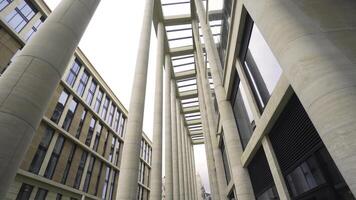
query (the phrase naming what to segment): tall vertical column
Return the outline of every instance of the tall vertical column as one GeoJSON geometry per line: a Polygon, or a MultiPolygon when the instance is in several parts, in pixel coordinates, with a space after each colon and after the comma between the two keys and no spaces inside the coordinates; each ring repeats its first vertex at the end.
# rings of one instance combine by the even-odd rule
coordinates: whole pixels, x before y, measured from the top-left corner
{"type": "Polygon", "coordinates": [[[165,72],[166,76],[165,81],[165,190],[166,196],[165,196],[167,200],[172,200],[173,198],[173,176],[172,155],[172,139],[171,112],[171,76],[172,70],[171,59],[169,55],[166,55],[165,66],[165,72]]]}
{"type": "Polygon", "coordinates": [[[183,141],[182,139],[183,145],[183,163],[184,185],[184,195],[185,195],[184,199],[189,199],[188,182],[189,182],[188,179],[189,178],[187,172],[188,171],[187,168],[187,153],[186,149],[187,143],[186,136],[187,138],[187,132],[186,128],[184,124],[184,118],[182,118],[183,136],[183,141]]]}
{"type": "Polygon", "coordinates": [[[226,98],[226,92],[224,88],[221,76],[219,70],[222,69],[221,65],[220,60],[217,55],[217,49],[215,44],[213,38],[210,28],[204,20],[205,16],[204,8],[201,0],[194,0],[198,16],[201,26],[209,63],[214,84],[214,89],[216,96],[225,138],[226,140],[226,151],[231,164],[231,168],[232,180],[234,181],[236,194],[236,198],[240,200],[248,200],[255,199],[251,183],[247,169],[243,168],[240,158],[241,158],[243,152],[240,139],[238,134],[238,131],[230,102],[226,98]]]}
{"type": "Polygon", "coordinates": [[[144,110],[148,63],[151,31],[153,13],[154,1],[152,0],[146,0],[144,15],[136,63],[136,66],[131,96],[129,110],[129,114],[127,123],[127,127],[123,149],[121,166],[120,167],[120,177],[118,183],[119,190],[118,195],[118,200],[132,200],[136,199],[138,174],[139,162],[140,144],[142,137],[142,129],[144,110]]]}
{"type": "Polygon", "coordinates": [[[13,62],[2,76],[0,80],[0,175],[0,199],[4,199],[10,184],[13,180],[20,164],[32,140],[32,138],[42,118],[53,93],[66,69],[68,63],[100,1],[100,0],[83,1],[79,0],[63,0],[57,7],[34,36],[27,44],[19,54],[15,57],[13,62]]]}
{"type": "Polygon", "coordinates": [[[188,159],[189,169],[189,174],[190,190],[190,195],[191,199],[194,199],[193,180],[193,171],[192,158],[191,149],[192,145],[191,138],[189,135],[188,140],[188,147],[187,149],[189,157],[188,155],[188,157],[189,161],[188,159]]]}
{"type": "Polygon", "coordinates": [[[163,75],[164,53],[164,30],[162,22],[158,23],[157,38],[157,45],[156,74],[154,107],[153,128],[153,135],[152,158],[152,163],[151,182],[151,186],[150,199],[162,199],[162,127],[163,93],[163,75]]]}
{"type": "Polygon", "coordinates": [[[179,198],[177,199],[184,199],[184,185],[183,167],[183,160],[182,153],[183,149],[182,144],[182,134],[181,119],[181,115],[180,110],[179,101],[180,100],[176,99],[176,105],[177,111],[176,115],[177,125],[177,133],[178,151],[178,166],[179,174],[178,172],[179,182],[179,198]]]}
{"type": "Polygon", "coordinates": [[[210,88],[210,84],[207,78],[206,70],[204,70],[204,59],[203,52],[200,40],[197,20],[193,18],[192,23],[193,35],[195,46],[196,52],[195,56],[196,60],[197,80],[197,84],[201,85],[197,88],[201,90],[202,97],[201,95],[202,101],[203,109],[206,115],[204,116],[207,121],[207,130],[208,128],[207,134],[209,138],[210,136],[211,144],[214,158],[217,180],[217,187],[218,185],[220,199],[227,199],[227,194],[223,191],[226,191],[226,183],[225,174],[223,166],[222,156],[219,147],[216,135],[217,135],[217,123],[215,118],[215,114],[213,109],[214,105],[212,100],[212,96],[210,88]]]}
{"type": "Polygon", "coordinates": [[[186,138],[186,157],[187,169],[186,174],[187,172],[188,182],[187,189],[188,195],[188,199],[191,200],[192,200],[191,181],[191,177],[190,170],[191,172],[190,165],[190,158],[189,147],[191,143],[190,140],[189,135],[188,137],[189,131],[187,131],[186,138]]]}
{"type": "Polygon", "coordinates": [[[171,79],[171,111],[172,131],[172,171],[175,177],[173,179],[173,199],[179,199],[179,175],[178,156],[178,150],[177,123],[176,112],[177,114],[176,105],[177,101],[176,96],[177,89],[175,80],[171,79]]]}
{"type": "MultiPolygon", "coordinates": [[[[201,81],[198,75],[197,79],[198,97],[201,116],[201,119],[203,127],[203,131],[205,148],[209,177],[209,181],[211,192],[213,199],[219,199],[220,194],[219,193],[218,185],[217,180],[217,176],[215,168],[215,163],[214,159],[213,148],[212,146],[209,131],[210,133],[210,128],[208,127],[212,126],[208,123],[205,105],[205,100],[203,95],[203,91],[201,81]]],[[[198,67],[199,63],[196,63],[196,67],[198,73],[199,72],[199,68],[198,67]]]]}

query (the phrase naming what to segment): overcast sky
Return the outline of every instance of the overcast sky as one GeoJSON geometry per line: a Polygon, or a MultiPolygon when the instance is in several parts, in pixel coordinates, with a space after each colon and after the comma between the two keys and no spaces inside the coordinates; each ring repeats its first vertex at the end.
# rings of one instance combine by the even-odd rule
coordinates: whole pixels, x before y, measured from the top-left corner
{"type": "MultiPolygon", "coordinates": [[[[81,41],[79,46],[109,86],[127,109],[129,104],[130,99],[138,46],[139,35],[142,23],[144,0],[138,0],[122,1],[102,0],[81,41]]],[[[156,37],[153,29],[151,36],[151,43],[147,86],[146,95],[145,111],[143,129],[146,134],[152,139],[153,108],[154,86],[154,81],[156,42],[156,37]]],[[[200,174],[203,184],[208,191],[210,191],[206,162],[204,145],[199,145],[194,148],[196,171],[200,174]]],[[[45,0],[52,10],[61,0],[45,0]]],[[[222,0],[216,0],[215,2],[222,0]]]]}

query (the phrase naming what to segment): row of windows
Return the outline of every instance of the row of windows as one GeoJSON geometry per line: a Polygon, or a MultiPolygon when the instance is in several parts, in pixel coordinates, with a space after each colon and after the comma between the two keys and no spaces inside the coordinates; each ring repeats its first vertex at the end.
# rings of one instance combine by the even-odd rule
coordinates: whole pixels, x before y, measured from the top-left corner
{"type": "MultiPolygon", "coordinates": [[[[34,186],[29,184],[23,183],[21,186],[20,190],[17,195],[16,200],[29,200],[33,191],[34,187],[34,186]]],[[[46,200],[47,198],[48,190],[42,188],[38,188],[34,199],[37,200],[46,200]]],[[[59,193],[57,193],[56,198],[56,200],[62,200],[63,195],[59,193]]],[[[71,197],[70,196],[70,200],[78,200],[78,199],[71,197]]]]}
{"type": "Polygon", "coordinates": [[[140,162],[139,167],[138,182],[144,185],[149,186],[150,182],[149,184],[150,174],[150,169],[147,165],[147,164],[141,161],[140,162]]]}
{"type": "Polygon", "coordinates": [[[145,188],[141,186],[138,186],[137,195],[137,200],[148,200],[149,195],[149,191],[145,188]]]}
{"type": "MultiPolygon", "coordinates": [[[[30,1],[26,0],[22,0],[5,18],[6,23],[17,33],[18,33],[23,30],[26,25],[31,21],[38,12],[37,8],[30,1]]],[[[45,17],[41,16],[33,25],[30,29],[24,36],[25,41],[28,41],[39,28],[43,23],[45,21],[45,17]]],[[[12,3],[12,0],[0,0],[0,11],[2,10],[11,3],[12,3]]]]}
{"type": "Polygon", "coordinates": [[[79,78],[78,85],[75,87],[75,83],[79,75],[80,70],[83,66],[77,58],[75,60],[65,80],[67,84],[74,88],[77,94],[85,99],[85,101],[102,119],[122,137],[123,137],[124,125],[126,119],[123,113],[119,110],[118,106],[114,105],[114,102],[110,100],[110,98],[104,94],[103,90],[100,88],[95,80],[92,80],[89,85],[90,73],[85,69],[79,78]],[[87,87],[88,87],[87,94],[84,94],[87,87]]]}
{"type": "MultiPolygon", "coordinates": [[[[66,140],[62,135],[58,135],[55,145],[43,176],[46,178],[51,179],[70,186],[78,190],[83,179],[84,179],[83,191],[88,192],[90,184],[95,184],[95,190],[91,192],[94,195],[98,195],[99,183],[105,176],[104,185],[101,192],[105,196],[109,188],[110,190],[109,194],[111,199],[118,174],[115,170],[89,153],[85,151],[70,141],[66,140]],[[53,175],[55,174],[58,163],[61,167],[57,173],[61,175],[55,179],[53,175]],[[66,146],[66,152],[69,154],[62,154],[63,146],[66,146]],[[74,175],[72,181],[68,180],[70,174],[74,175]],[[62,159],[60,165],[58,162],[60,159],[62,155],[62,159]],[[78,165],[73,165],[74,160],[78,165]],[[88,165],[86,172],[85,170],[85,166],[88,165]],[[94,167],[96,167],[96,172],[94,173],[94,167]],[[94,174],[97,177],[93,180],[94,174]],[[111,183],[109,180],[112,175],[111,183]],[[105,175],[101,174],[105,173],[105,175]]],[[[55,131],[46,125],[45,130],[39,145],[28,170],[33,173],[39,174],[41,168],[49,146],[54,137],[55,131]]],[[[117,164],[119,158],[117,156],[116,162],[117,164]]],[[[111,159],[112,162],[112,155],[110,155],[111,159]]]]}
{"type": "Polygon", "coordinates": [[[151,164],[152,148],[144,139],[141,140],[140,153],[140,157],[144,160],[149,164],[151,164]]]}
{"type": "MultiPolygon", "coordinates": [[[[121,143],[119,139],[115,135],[111,134],[107,131],[104,132],[103,126],[93,115],[90,119],[89,126],[84,143],[89,147],[92,147],[93,150],[98,152],[98,153],[102,152],[103,157],[106,152],[106,147],[108,143],[109,134],[112,136],[111,147],[109,157],[109,161],[117,165],[119,164],[119,158],[121,147],[121,143]],[[101,137],[104,137],[105,143],[103,147],[99,151],[99,144],[101,137]],[[116,157],[115,162],[112,158],[116,157]]],[[[51,118],[52,121],[58,124],[60,120],[64,110],[65,105],[69,104],[68,110],[65,117],[63,122],[62,127],[65,131],[69,131],[72,122],[78,106],[78,102],[74,98],[68,103],[69,96],[69,92],[63,90],[59,98],[54,111],[51,118]]],[[[84,109],[81,115],[78,127],[74,133],[69,133],[73,135],[79,140],[83,131],[83,126],[86,119],[89,118],[88,113],[89,112],[84,109]]]]}

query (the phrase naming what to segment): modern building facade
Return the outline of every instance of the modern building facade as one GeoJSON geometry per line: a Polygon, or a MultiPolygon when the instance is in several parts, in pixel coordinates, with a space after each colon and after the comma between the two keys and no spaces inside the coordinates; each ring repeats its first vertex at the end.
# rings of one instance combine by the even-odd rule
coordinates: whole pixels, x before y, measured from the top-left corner
{"type": "MultiPolygon", "coordinates": [[[[7,198],[29,199],[18,194],[28,195],[32,198],[42,197],[54,189],[51,195],[61,195],[78,199],[83,197],[91,199],[112,198],[122,200],[147,199],[162,199],[162,187],[165,200],[199,200],[198,183],[196,179],[194,145],[205,145],[212,199],[265,200],[269,199],[298,200],[354,200],[356,192],[356,97],[355,93],[356,51],[356,2],[347,0],[333,1],[324,0],[306,1],[284,0],[233,0],[215,1],[192,0],[188,1],[146,0],[132,94],[129,110],[130,114],[123,128],[121,121],[125,119],[127,113],[82,53],[77,49],[55,92],[24,160],[8,193],[7,198]],[[142,136],[142,128],[147,78],[150,36],[153,29],[157,36],[157,51],[152,153],[147,149],[152,145],[147,138],[142,136]],[[74,166],[74,161],[78,161],[63,185],[59,173],[66,172],[65,165],[74,166]],[[69,157],[71,150],[70,145],[81,151],[69,157]],[[106,171],[98,174],[99,165],[108,167],[106,171]],[[99,139],[106,133],[112,143],[99,139]],[[162,162],[162,151],[165,151],[165,163],[162,162]],[[103,182],[87,181],[94,178],[103,182]],[[63,171],[58,169],[62,160],[63,171]],[[65,148],[69,153],[61,156],[65,148]],[[77,129],[82,126],[79,136],[77,129]],[[85,109],[89,115],[83,115],[85,109]]],[[[16,7],[21,1],[2,0],[0,6],[2,15],[1,28],[2,70],[6,67],[12,56],[38,28],[48,10],[41,1],[33,1],[34,7],[44,12],[41,16],[27,7],[16,7]]],[[[36,122],[30,120],[28,112],[15,109],[16,103],[2,103],[0,107],[0,119],[5,119],[5,125],[0,124],[0,134],[12,140],[23,141],[9,136],[10,130],[18,130],[10,121],[9,113],[33,126],[36,122]]],[[[47,20],[38,31],[18,57],[35,56],[48,58],[45,52],[38,53],[35,47],[40,44],[39,39],[47,39],[52,30],[62,30],[52,24],[54,20],[47,20]]],[[[72,18],[62,12],[64,7],[71,11],[89,12],[87,19],[98,1],[92,0],[81,6],[65,7],[71,1],[63,0],[63,4],[52,16],[61,20],[70,27],[72,18]]],[[[7,83],[25,61],[17,58],[0,79],[0,83],[7,83]]],[[[15,92],[0,92],[0,100],[10,97],[15,100],[24,93],[14,83],[15,92]]],[[[26,75],[17,82],[26,81],[28,71],[21,72],[26,75]]],[[[0,186],[8,187],[7,182],[0,180],[0,186]]],[[[68,36],[68,44],[78,41],[68,36]]],[[[19,106],[28,105],[22,101],[16,102],[19,106]]],[[[11,156],[2,152],[4,160],[11,156]]],[[[83,4],[81,0],[74,1],[83,4]]]]}
{"type": "MultiPolygon", "coordinates": [[[[79,48],[76,48],[64,73],[52,96],[48,107],[35,134],[17,173],[15,179],[11,184],[5,198],[9,200],[42,199],[70,200],[79,199],[103,199],[112,200],[116,199],[118,189],[117,185],[120,174],[120,166],[122,162],[122,150],[125,143],[126,124],[128,113],[121,103],[79,48]]],[[[5,73],[15,54],[22,49],[40,27],[50,14],[50,10],[42,0],[20,0],[8,1],[0,1],[0,30],[1,34],[0,51],[1,73],[5,73]]],[[[148,199],[149,191],[152,150],[152,143],[143,132],[140,143],[140,152],[139,173],[137,187],[137,199],[148,199]]]]}

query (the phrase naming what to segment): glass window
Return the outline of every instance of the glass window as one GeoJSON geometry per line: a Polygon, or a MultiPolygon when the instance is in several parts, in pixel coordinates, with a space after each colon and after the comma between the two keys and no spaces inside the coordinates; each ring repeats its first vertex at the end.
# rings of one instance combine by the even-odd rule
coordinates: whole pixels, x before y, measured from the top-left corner
{"type": "Polygon", "coordinates": [[[32,161],[30,166],[29,171],[33,173],[38,174],[45,156],[47,152],[48,148],[53,136],[54,132],[53,128],[47,127],[41,141],[38,147],[35,155],[32,161]]]}
{"type": "Polygon", "coordinates": [[[54,111],[52,115],[51,120],[56,123],[58,123],[63,112],[64,108],[65,105],[69,96],[69,93],[67,91],[63,90],[60,96],[54,111]]]}
{"type": "Polygon", "coordinates": [[[115,131],[116,132],[118,132],[119,122],[120,117],[121,113],[118,108],[115,113],[114,121],[113,128],[115,131]]]}
{"type": "Polygon", "coordinates": [[[30,197],[33,189],[33,186],[29,185],[24,183],[24,185],[23,183],[18,194],[16,200],[29,200],[30,197]]]}
{"type": "Polygon", "coordinates": [[[97,83],[93,80],[89,88],[88,93],[86,99],[86,103],[87,101],[88,105],[91,105],[94,95],[95,91],[97,87],[97,83]]]}
{"type": "Polygon", "coordinates": [[[116,178],[117,172],[116,171],[112,171],[114,172],[113,178],[110,185],[109,200],[113,200],[114,185],[115,185],[116,178]]]}
{"type": "Polygon", "coordinates": [[[107,130],[104,134],[106,135],[104,135],[105,139],[105,142],[103,148],[103,152],[102,156],[105,156],[107,144],[108,142],[108,137],[109,139],[108,135],[109,137],[109,133],[107,130]]]}
{"type": "Polygon", "coordinates": [[[90,162],[89,161],[89,166],[87,172],[84,183],[83,191],[86,192],[88,192],[89,186],[89,185],[91,178],[95,162],[95,159],[92,155],[90,162]]]}
{"type": "Polygon", "coordinates": [[[102,199],[106,199],[107,188],[109,183],[109,180],[111,172],[111,168],[108,166],[107,165],[105,175],[105,179],[103,188],[102,193],[102,199]]]}
{"type": "Polygon", "coordinates": [[[64,121],[62,127],[64,130],[68,131],[73,119],[75,111],[77,107],[77,103],[78,104],[76,100],[74,99],[73,99],[70,105],[64,121]]]}
{"type": "Polygon", "coordinates": [[[66,79],[66,81],[72,88],[74,84],[81,68],[81,62],[80,64],[79,60],[75,59],[73,66],[72,66],[66,79]]]}
{"type": "Polygon", "coordinates": [[[109,161],[112,162],[113,160],[113,156],[115,147],[115,143],[116,139],[114,136],[112,139],[111,149],[110,147],[109,161]]]}
{"type": "Polygon", "coordinates": [[[223,164],[225,173],[225,177],[228,185],[229,181],[230,183],[231,178],[230,169],[227,156],[224,143],[224,140],[222,139],[220,147],[220,152],[221,150],[223,164]]]}
{"type": "Polygon", "coordinates": [[[43,16],[35,22],[33,26],[27,33],[25,37],[25,40],[28,41],[30,39],[43,23],[45,19],[43,16]]]}
{"type": "Polygon", "coordinates": [[[245,42],[244,40],[245,45],[242,45],[244,49],[241,52],[240,57],[249,81],[255,96],[256,101],[259,106],[261,113],[267,103],[282,73],[281,67],[272,52],[264,38],[258,28],[253,22],[250,16],[248,14],[246,24],[247,30],[245,30],[245,42]]]}
{"type": "Polygon", "coordinates": [[[85,69],[79,82],[79,84],[76,91],[79,96],[83,96],[83,94],[89,79],[89,74],[85,69]]]}
{"type": "Polygon", "coordinates": [[[58,193],[56,197],[56,200],[62,200],[62,194],[58,193]]]}
{"type": "Polygon", "coordinates": [[[121,147],[121,143],[117,140],[116,154],[115,158],[116,156],[115,161],[116,159],[115,164],[117,166],[118,166],[120,154],[121,147]]]}
{"type": "Polygon", "coordinates": [[[116,110],[116,106],[115,105],[111,105],[111,107],[109,113],[108,120],[107,121],[110,126],[112,126],[113,119],[115,110],[116,110]]]}
{"type": "Polygon", "coordinates": [[[88,153],[84,151],[82,154],[81,158],[77,172],[74,183],[73,187],[77,189],[79,188],[81,180],[83,173],[84,168],[86,160],[87,160],[87,155],[88,153]]]}
{"type": "Polygon", "coordinates": [[[39,188],[36,194],[35,199],[38,200],[45,200],[48,192],[49,191],[41,188],[39,188]]]}
{"type": "Polygon", "coordinates": [[[101,177],[103,167],[103,163],[101,161],[97,161],[100,162],[99,172],[98,173],[97,180],[95,184],[97,184],[95,186],[95,190],[94,195],[97,195],[99,185],[101,177]]]}
{"type": "Polygon", "coordinates": [[[103,107],[101,115],[102,119],[105,120],[106,119],[106,115],[108,110],[109,104],[110,101],[108,97],[106,97],[104,101],[103,107]]]}
{"type": "Polygon", "coordinates": [[[92,118],[90,124],[87,136],[85,143],[87,146],[90,146],[92,138],[94,131],[94,129],[96,121],[94,118],[92,118]]]}
{"type": "Polygon", "coordinates": [[[313,156],[309,158],[295,169],[289,174],[286,177],[288,185],[289,185],[293,196],[295,197],[308,191],[326,182],[322,174],[321,170],[314,157],[313,156]]]}
{"type": "Polygon", "coordinates": [[[272,187],[268,189],[256,198],[258,199],[256,200],[279,200],[279,197],[276,189],[274,185],[273,187],[272,187]]]}
{"type": "Polygon", "coordinates": [[[97,95],[94,107],[94,111],[97,113],[99,113],[99,111],[101,104],[103,96],[103,91],[99,89],[98,95],[97,95]]]}
{"type": "Polygon", "coordinates": [[[2,10],[13,1],[11,0],[0,0],[0,12],[2,10]]]}
{"type": "Polygon", "coordinates": [[[14,29],[18,34],[25,26],[35,15],[38,12],[34,5],[31,2],[22,0],[18,6],[11,12],[5,18],[6,21],[12,29],[14,29]]]}
{"type": "Polygon", "coordinates": [[[57,140],[51,156],[45,172],[44,177],[51,179],[52,179],[54,172],[60,156],[65,140],[65,138],[61,135],[60,135],[57,140]]]}
{"type": "Polygon", "coordinates": [[[96,133],[94,143],[93,148],[96,152],[98,149],[98,147],[100,139],[102,129],[102,125],[99,123],[96,129],[96,133]]]}
{"type": "Polygon", "coordinates": [[[121,115],[120,120],[118,133],[122,138],[124,134],[124,129],[126,118],[121,115]]]}
{"type": "Polygon", "coordinates": [[[76,145],[72,144],[72,145],[68,158],[66,166],[63,172],[63,174],[61,182],[62,183],[64,184],[66,182],[69,172],[71,166],[75,151],[76,151],[76,145]]]}
{"type": "Polygon", "coordinates": [[[88,111],[84,110],[81,117],[77,130],[75,137],[78,138],[79,138],[81,133],[84,122],[87,112],[88,111]]]}
{"type": "Polygon", "coordinates": [[[235,119],[240,137],[243,148],[245,148],[250,138],[255,127],[255,123],[250,105],[247,99],[247,96],[242,85],[239,79],[236,74],[236,76],[233,88],[231,101],[235,118],[235,119]]]}

